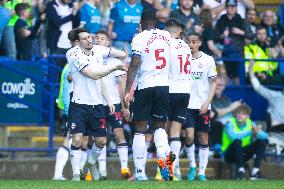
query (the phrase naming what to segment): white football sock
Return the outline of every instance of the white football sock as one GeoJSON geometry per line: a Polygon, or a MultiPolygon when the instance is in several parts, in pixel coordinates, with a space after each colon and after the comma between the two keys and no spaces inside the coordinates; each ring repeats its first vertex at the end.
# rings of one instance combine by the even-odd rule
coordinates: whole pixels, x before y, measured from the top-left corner
{"type": "Polygon", "coordinates": [[[121,169],[126,168],[128,168],[128,147],[127,143],[122,143],[117,145],[117,149],[121,165],[121,169]]]}
{"type": "Polygon", "coordinates": [[[209,154],[209,147],[201,147],[200,145],[199,150],[199,171],[198,175],[205,175],[205,171],[207,167],[209,154]]]}
{"type": "Polygon", "coordinates": [[[134,136],[133,141],[133,145],[132,147],[133,151],[133,155],[135,170],[135,177],[142,177],[143,175],[144,160],[145,148],[145,135],[141,133],[135,133],[134,136]]]}
{"type": "Polygon", "coordinates": [[[71,163],[72,167],[73,175],[76,174],[80,174],[80,162],[81,156],[81,152],[80,148],[79,150],[72,150],[72,148],[70,153],[71,159],[71,163]]]}
{"type": "Polygon", "coordinates": [[[154,133],[154,140],[157,151],[157,156],[158,158],[162,157],[160,158],[165,158],[168,153],[170,152],[170,148],[168,142],[168,137],[166,132],[165,129],[159,128],[160,129],[156,129],[154,133]]]}
{"type": "Polygon", "coordinates": [[[149,146],[150,148],[151,142],[147,141],[145,141],[145,150],[143,160],[144,162],[143,167],[143,171],[142,169],[143,174],[146,174],[145,170],[146,168],[147,159],[148,151],[149,146]]]}
{"type": "Polygon", "coordinates": [[[255,175],[259,170],[259,168],[257,168],[253,167],[252,171],[252,175],[255,175]]]}
{"type": "Polygon", "coordinates": [[[80,166],[80,170],[84,170],[83,169],[87,160],[87,151],[86,150],[82,150],[81,148],[81,153],[80,166]]]}
{"type": "Polygon", "coordinates": [[[98,158],[102,152],[104,147],[99,147],[94,143],[92,147],[92,157],[95,162],[99,159],[98,158]]]}
{"type": "Polygon", "coordinates": [[[192,146],[185,146],[185,148],[189,162],[189,166],[192,167],[196,167],[195,156],[195,144],[190,145],[192,146]]]}
{"type": "Polygon", "coordinates": [[[179,141],[171,141],[170,143],[170,147],[172,151],[176,156],[176,158],[174,162],[174,170],[179,169],[179,157],[181,145],[181,142],[179,141]]]}
{"type": "Polygon", "coordinates": [[[60,147],[57,152],[56,157],[55,169],[54,174],[54,178],[58,178],[63,176],[63,170],[68,160],[69,156],[69,150],[65,147],[60,147]]]}
{"type": "Polygon", "coordinates": [[[100,174],[108,172],[105,170],[107,170],[106,165],[106,154],[107,156],[106,151],[106,146],[104,146],[104,149],[103,147],[102,152],[98,158],[99,168],[99,172],[100,174]]]}

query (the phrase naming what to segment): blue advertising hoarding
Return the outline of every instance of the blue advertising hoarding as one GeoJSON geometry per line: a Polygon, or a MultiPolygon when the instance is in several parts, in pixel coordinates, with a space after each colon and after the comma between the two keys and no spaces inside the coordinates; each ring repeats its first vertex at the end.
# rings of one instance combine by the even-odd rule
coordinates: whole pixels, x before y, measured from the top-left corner
{"type": "MultiPolygon", "coordinates": [[[[6,68],[0,65],[0,87],[1,92],[0,99],[0,124],[39,124],[42,120],[42,112],[41,112],[30,107],[21,102],[26,102],[40,107],[42,106],[42,99],[41,97],[43,84],[42,83],[26,75],[21,74],[6,68]],[[8,97],[16,98],[21,101],[20,103],[8,97]]],[[[20,70],[26,73],[32,74],[34,77],[43,79],[43,73],[41,64],[35,62],[5,61],[0,62],[4,64],[9,64],[13,69],[20,70]]]]}

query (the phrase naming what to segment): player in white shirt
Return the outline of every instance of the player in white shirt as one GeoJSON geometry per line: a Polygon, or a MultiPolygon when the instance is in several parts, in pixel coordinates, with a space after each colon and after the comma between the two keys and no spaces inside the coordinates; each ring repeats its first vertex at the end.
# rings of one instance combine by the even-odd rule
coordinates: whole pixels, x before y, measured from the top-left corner
{"type": "Polygon", "coordinates": [[[73,173],[73,181],[80,181],[80,169],[81,147],[83,134],[91,137],[91,138],[94,143],[92,146],[92,153],[88,154],[88,163],[92,173],[97,159],[106,143],[106,124],[103,103],[103,96],[105,97],[110,108],[110,112],[114,112],[114,107],[108,94],[104,82],[102,82],[101,78],[116,70],[126,70],[125,64],[119,64],[103,66],[103,58],[111,55],[125,58],[126,54],[125,52],[100,46],[93,46],[92,36],[90,34],[86,29],[80,28],[74,32],[74,38],[78,41],[78,45],[70,49],[66,54],[67,59],[70,66],[70,71],[73,81],[73,97],[72,97],[69,109],[68,126],[71,134],[73,134],[70,154],[73,173]]]}
{"type": "MultiPolygon", "coordinates": [[[[62,146],[60,147],[59,148],[56,155],[56,160],[54,173],[53,180],[67,180],[63,175],[63,170],[68,160],[69,156],[71,141],[71,137],[68,131],[67,125],[67,121],[64,130],[64,135],[63,133],[64,139],[62,146]]],[[[64,90],[63,89],[62,96],[64,97],[71,94],[73,90],[73,87],[72,78],[70,77],[65,78],[69,81],[64,80],[63,85],[63,87],[69,88],[69,90],[64,90]],[[63,93],[67,92],[70,94],[63,94],[63,93]],[[69,82],[70,82],[70,84],[66,83],[69,82]]],[[[72,46],[72,47],[76,46],[78,41],[77,42],[74,38],[74,31],[78,29],[72,29],[68,34],[68,38],[72,46]]],[[[69,106],[68,102],[62,104],[64,104],[64,110],[68,108],[69,106]]],[[[69,65],[65,65],[67,66],[66,71],[69,75],[69,65]]]]}
{"type": "Polygon", "coordinates": [[[142,13],[141,20],[141,26],[143,31],[135,36],[132,41],[132,55],[128,73],[127,74],[127,80],[125,94],[124,98],[125,106],[129,106],[131,100],[130,89],[136,77],[137,88],[134,93],[133,110],[133,119],[135,127],[135,132],[132,146],[135,169],[135,180],[143,180],[144,174],[143,172],[145,147],[145,133],[147,129],[147,124],[148,120],[152,120],[152,123],[155,129],[154,136],[154,142],[157,149],[158,162],[163,180],[169,180],[169,171],[166,159],[167,160],[169,158],[170,150],[168,142],[168,137],[165,128],[168,114],[167,111],[169,96],[169,85],[168,76],[170,52],[170,44],[171,38],[170,34],[166,31],[155,29],[156,21],[155,15],[152,11],[146,10],[142,13]]]}
{"type": "Polygon", "coordinates": [[[192,33],[188,35],[187,40],[190,47],[192,53],[191,72],[192,86],[190,94],[190,98],[188,107],[187,111],[187,115],[186,124],[184,124],[185,131],[186,135],[185,145],[188,158],[190,162],[190,168],[188,174],[188,180],[193,181],[195,178],[196,171],[194,136],[194,131],[197,131],[199,143],[199,172],[198,174],[199,180],[204,181],[206,180],[205,174],[205,170],[207,166],[208,162],[209,149],[208,140],[208,134],[210,127],[210,116],[211,102],[213,98],[215,92],[216,86],[216,81],[217,73],[214,58],[198,50],[202,43],[200,35],[196,33],[192,33]]]}
{"type": "MultiPolygon", "coordinates": [[[[124,71],[118,70],[111,73],[103,78],[104,82],[105,83],[111,99],[115,107],[115,113],[110,115],[107,105],[106,107],[106,102],[104,103],[106,111],[106,123],[110,125],[113,130],[117,144],[117,149],[121,165],[121,172],[122,178],[129,179],[133,179],[129,168],[128,167],[128,145],[125,138],[124,133],[124,128],[122,116],[122,105],[121,107],[122,98],[124,94],[120,94],[119,87],[121,87],[121,90],[124,92],[126,81],[126,72],[124,71]]],[[[100,45],[107,47],[109,46],[109,37],[107,32],[103,31],[98,31],[95,36],[95,44],[100,45]]],[[[106,179],[107,174],[106,165],[106,146],[103,152],[99,157],[99,170],[101,179],[106,179]]],[[[116,58],[108,57],[104,59],[104,65],[110,65],[120,63],[122,61],[116,58]]]]}
{"type": "Polygon", "coordinates": [[[189,101],[191,84],[190,77],[191,51],[189,47],[183,40],[183,34],[184,26],[175,19],[169,19],[165,25],[165,30],[171,34],[171,46],[170,51],[169,74],[169,113],[168,111],[169,117],[168,127],[169,133],[169,140],[171,149],[176,156],[176,159],[173,166],[169,166],[171,177],[175,176],[174,180],[181,180],[181,174],[179,168],[179,155],[181,146],[180,137],[182,125],[186,120],[186,112],[189,101]]]}

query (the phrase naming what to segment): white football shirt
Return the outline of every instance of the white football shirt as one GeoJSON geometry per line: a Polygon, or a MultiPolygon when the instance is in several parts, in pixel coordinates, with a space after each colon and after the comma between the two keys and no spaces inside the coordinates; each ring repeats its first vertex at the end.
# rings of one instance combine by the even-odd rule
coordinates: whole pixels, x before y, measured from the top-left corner
{"type": "MultiPolygon", "coordinates": [[[[121,100],[118,88],[119,88],[117,78],[122,76],[126,75],[126,72],[121,70],[117,70],[113,72],[102,78],[106,86],[107,91],[111,99],[113,104],[120,104],[121,102],[121,100]]],[[[116,58],[109,57],[104,59],[104,65],[117,64],[122,64],[121,60],[120,60],[116,58]]],[[[107,103],[105,99],[104,100],[104,105],[107,105],[107,103]]]]}
{"type": "Polygon", "coordinates": [[[191,85],[190,74],[192,57],[191,55],[191,51],[188,45],[182,40],[178,38],[172,38],[171,41],[170,54],[169,75],[169,93],[185,93],[189,94],[190,92],[191,85]]]}
{"type": "Polygon", "coordinates": [[[66,54],[67,60],[70,65],[70,72],[72,76],[73,88],[73,96],[71,100],[73,102],[79,104],[94,105],[103,104],[103,99],[101,91],[101,79],[94,80],[82,74],[81,71],[87,66],[94,70],[100,70],[103,65],[103,57],[108,57],[110,49],[106,47],[100,46],[94,46],[92,50],[93,53],[89,56],[82,51],[78,45],[68,50],[66,54]]]}
{"type": "MultiPolygon", "coordinates": [[[[192,59],[191,70],[192,88],[191,87],[190,98],[188,108],[191,109],[200,109],[207,99],[209,94],[210,85],[209,80],[209,78],[216,77],[217,75],[216,67],[214,59],[210,56],[202,52],[198,58],[192,59]]],[[[211,104],[210,104],[208,109],[211,109],[211,104]]]]}
{"type": "Polygon", "coordinates": [[[138,90],[151,87],[160,86],[169,86],[168,79],[168,73],[170,53],[170,43],[171,37],[169,32],[163,30],[155,29],[145,30],[134,37],[131,44],[132,48],[132,54],[140,55],[142,63],[138,69],[136,80],[137,79],[138,90]]]}

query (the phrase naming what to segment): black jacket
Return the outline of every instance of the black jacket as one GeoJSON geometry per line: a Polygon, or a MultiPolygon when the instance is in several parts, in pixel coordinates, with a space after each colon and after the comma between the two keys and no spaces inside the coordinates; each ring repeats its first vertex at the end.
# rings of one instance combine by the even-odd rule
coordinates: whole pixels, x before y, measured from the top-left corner
{"type": "Polygon", "coordinates": [[[231,32],[233,27],[239,28],[240,29],[244,31],[246,31],[246,26],[244,21],[239,14],[236,14],[231,20],[226,16],[228,15],[224,14],[218,19],[215,27],[216,29],[216,34],[219,38],[219,40],[222,44],[223,43],[223,39],[221,39],[221,36],[227,27],[229,28],[231,41],[236,45],[240,47],[243,47],[244,45],[245,34],[244,36],[234,34],[231,32]]]}
{"type": "MultiPolygon", "coordinates": [[[[57,48],[57,43],[61,34],[60,27],[62,25],[70,21],[72,21],[73,27],[74,28],[79,26],[80,20],[80,16],[79,12],[74,16],[71,14],[65,17],[61,18],[61,16],[59,16],[55,8],[59,6],[55,0],[51,0],[47,5],[46,12],[47,20],[48,20],[47,39],[47,47],[54,50],[57,48]]],[[[71,9],[72,5],[73,4],[69,4],[68,5],[71,9]]]]}

